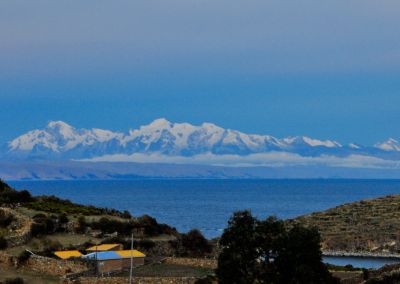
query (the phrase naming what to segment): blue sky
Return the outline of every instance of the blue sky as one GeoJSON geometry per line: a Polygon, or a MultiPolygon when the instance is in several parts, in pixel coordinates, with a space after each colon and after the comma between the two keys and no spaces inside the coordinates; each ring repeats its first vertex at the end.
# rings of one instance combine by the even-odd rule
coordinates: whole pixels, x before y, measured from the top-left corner
{"type": "Polygon", "coordinates": [[[78,127],[97,127],[118,130],[133,128],[159,117],[165,117],[172,121],[187,121],[195,124],[207,121],[246,132],[269,134],[279,137],[291,135],[306,135],[326,139],[333,138],[345,143],[354,141],[365,144],[371,144],[389,137],[400,138],[400,1],[351,1],[227,1],[223,0],[117,1],[18,1],[3,1],[0,5],[0,117],[0,144],[30,129],[43,127],[49,120],[63,120],[78,127]]]}

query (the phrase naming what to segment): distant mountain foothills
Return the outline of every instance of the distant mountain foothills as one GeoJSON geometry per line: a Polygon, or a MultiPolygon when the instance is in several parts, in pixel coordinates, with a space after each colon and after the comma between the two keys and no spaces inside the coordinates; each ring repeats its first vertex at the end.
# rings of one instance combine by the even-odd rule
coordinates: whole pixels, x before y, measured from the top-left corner
{"type": "Polygon", "coordinates": [[[273,153],[286,153],[295,154],[302,157],[319,157],[324,156],[345,157],[353,155],[375,157],[387,160],[400,160],[400,142],[394,139],[371,146],[364,146],[357,144],[342,145],[338,142],[330,140],[320,140],[302,136],[291,137],[280,139],[267,135],[246,134],[235,130],[225,129],[211,123],[204,123],[198,127],[187,123],[172,123],[165,119],[157,119],[151,123],[125,133],[115,132],[95,128],[91,129],[77,129],[62,121],[51,122],[43,129],[36,129],[20,136],[9,142],[3,147],[2,158],[23,159],[61,160],[70,159],[95,159],[101,157],[114,157],[114,161],[119,160],[126,161],[127,157],[136,154],[154,154],[173,157],[193,157],[206,154],[216,156],[229,155],[246,156],[254,154],[273,153]]]}

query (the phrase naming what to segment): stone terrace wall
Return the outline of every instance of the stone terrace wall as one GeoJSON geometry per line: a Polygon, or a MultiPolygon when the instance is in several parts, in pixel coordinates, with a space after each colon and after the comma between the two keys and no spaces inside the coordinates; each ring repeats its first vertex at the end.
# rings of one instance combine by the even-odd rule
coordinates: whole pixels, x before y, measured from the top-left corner
{"type": "Polygon", "coordinates": [[[216,269],[217,267],[217,261],[213,259],[209,259],[191,258],[181,258],[167,257],[164,261],[164,263],[182,265],[197,267],[207,268],[212,269],[216,269]]]}
{"type": "MultiPolygon", "coordinates": [[[[27,262],[20,267],[24,268],[49,275],[59,276],[63,276],[70,273],[75,273],[84,271],[88,270],[88,266],[83,263],[79,262],[58,260],[50,258],[45,257],[31,256],[27,262]]],[[[18,262],[16,257],[9,255],[4,252],[0,252],[0,264],[8,266],[18,267],[18,262]]]]}
{"type": "MultiPolygon", "coordinates": [[[[133,283],[138,284],[193,284],[196,282],[196,278],[188,278],[168,277],[136,277],[133,279],[133,283]]],[[[127,277],[108,277],[100,278],[89,277],[85,278],[80,278],[79,280],[81,284],[118,284],[126,284],[128,279],[127,277]]]]}
{"type": "Polygon", "coordinates": [[[58,260],[50,258],[36,257],[31,257],[28,261],[24,266],[32,270],[50,275],[59,276],[64,276],[67,274],[80,272],[88,270],[88,267],[83,263],[79,262],[58,260]]]}

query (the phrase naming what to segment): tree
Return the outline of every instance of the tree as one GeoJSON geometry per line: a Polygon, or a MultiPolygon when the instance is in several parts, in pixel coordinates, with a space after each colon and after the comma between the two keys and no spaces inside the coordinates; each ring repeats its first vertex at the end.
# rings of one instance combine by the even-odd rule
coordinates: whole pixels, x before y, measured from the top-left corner
{"type": "Polygon", "coordinates": [[[248,210],[234,213],[220,240],[222,250],[218,260],[217,276],[220,283],[239,283],[292,284],[322,284],[339,283],[330,273],[322,261],[322,255],[320,247],[320,236],[318,230],[314,228],[309,229],[298,225],[287,229],[284,222],[273,217],[260,221],[256,220],[248,210]]]}
{"type": "Polygon", "coordinates": [[[277,255],[274,261],[277,267],[277,271],[279,274],[277,283],[285,283],[289,284],[302,283],[314,284],[325,283],[338,283],[336,279],[330,274],[326,266],[322,261],[322,253],[320,247],[321,238],[317,228],[307,228],[297,225],[287,231],[287,232],[282,239],[278,249],[277,255]]]}
{"type": "Polygon", "coordinates": [[[255,270],[258,254],[255,240],[256,220],[249,211],[240,211],[233,214],[232,218],[228,221],[228,228],[224,230],[224,232],[220,240],[220,244],[223,248],[218,259],[218,267],[216,272],[220,284],[244,284],[253,283],[256,278],[256,270],[255,270]]]}
{"type": "Polygon", "coordinates": [[[257,277],[260,283],[276,283],[277,279],[277,270],[276,263],[274,260],[279,253],[282,241],[281,241],[284,237],[286,232],[283,221],[279,220],[275,217],[270,217],[265,220],[257,222],[256,233],[256,245],[258,252],[257,256],[259,260],[257,269],[257,277]]]}

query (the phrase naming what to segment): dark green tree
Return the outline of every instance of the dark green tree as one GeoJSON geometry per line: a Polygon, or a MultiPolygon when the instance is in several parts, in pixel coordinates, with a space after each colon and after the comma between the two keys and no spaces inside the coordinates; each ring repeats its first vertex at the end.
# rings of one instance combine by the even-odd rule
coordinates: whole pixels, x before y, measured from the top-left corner
{"type": "Polygon", "coordinates": [[[277,268],[275,258],[278,254],[281,247],[282,242],[282,238],[284,238],[286,233],[285,228],[283,221],[279,220],[275,217],[270,217],[262,221],[258,221],[256,229],[256,245],[258,254],[257,256],[259,260],[256,267],[257,275],[258,282],[267,284],[272,283],[277,283],[278,278],[277,268]]]}
{"type": "Polygon", "coordinates": [[[284,284],[322,284],[339,283],[330,273],[322,261],[322,255],[320,247],[320,236],[318,230],[314,228],[309,229],[298,225],[291,228],[286,228],[284,222],[272,216],[263,221],[257,221],[248,210],[234,213],[220,240],[222,248],[218,261],[217,276],[220,283],[247,283],[284,284]]]}
{"type": "Polygon", "coordinates": [[[257,252],[255,232],[256,230],[256,220],[249,211],[240,211],[233,214],[232,218],[228,221],[228,227],[224,232],[220,240],[220,244],[223,248],[219,256],[218,262],[218,266],[216,273],[220,283],[225,284],[244,284],[253,283],[256,279],[256,270],[255,270],[258,252],[257,252]]]}
{"type": "Polygon", "coordinates": [[[309,284],[318,284],[322,283],[326,284],[338,282],[329,272],[326,266],[322,261],[322,253],[320,247],[321,238],[317,228],[307,228],[297,225],[284,234],[278,246],[277,254],[274,261],[276,265],[278,274],[277,283],[294,284],[300,283],[309,284]]]}

